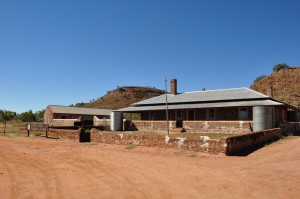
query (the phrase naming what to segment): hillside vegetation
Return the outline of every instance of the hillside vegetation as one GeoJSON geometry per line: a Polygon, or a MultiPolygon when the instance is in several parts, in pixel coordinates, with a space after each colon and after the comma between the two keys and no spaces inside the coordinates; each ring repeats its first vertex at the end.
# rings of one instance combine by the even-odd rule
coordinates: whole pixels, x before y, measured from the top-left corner
{"type": "Polygon", "coordinates": [[[113,109],[113,110],[122,108],[127,107],[136,102],[154,97],[164,94],[165,92],[162,90],[154,88],[144,87],[130,86],[127,86],[123,87],[119,87],[116,89],[112,91],[108,91],[106,95],[102,96],[101,98],[90,103],[88,103],[84,104],[84,107],[89,108],[98,108],[113,109]]]}
{"type": "Polygon", "coordinates": [[[286,103],[292,105],[296,107],[300,104],[300,67],[293,67],[289,68],[283,69],[276,71],[275,71],[270,75],[262,78],[257,81],[255,81],[251,88],[252,89],[262,93],[267,94],[267,90],[269,86],[273,86],[273,98],[277,99],[286,103]]]}

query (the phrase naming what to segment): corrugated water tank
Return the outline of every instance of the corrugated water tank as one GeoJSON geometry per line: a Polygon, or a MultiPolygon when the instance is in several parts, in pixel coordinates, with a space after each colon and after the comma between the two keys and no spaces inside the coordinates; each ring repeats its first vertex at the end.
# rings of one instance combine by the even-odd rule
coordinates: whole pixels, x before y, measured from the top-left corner
{"type": "Polygon", "coordinates": [[[117,111],[112,111],[111,114],[110,121],[111,119],[110,126],[111,130],[114,131],[122,131],[123,129],[123,112],[117,111]]]}
{"type": "Polygon", "coordinates": [[[254,107],[253,108],[253,131],[259,131],[268,129],[272,129],[274,127],[273,122],[274,117],[273,108],[272,106],[256,106],[254,107]]]}

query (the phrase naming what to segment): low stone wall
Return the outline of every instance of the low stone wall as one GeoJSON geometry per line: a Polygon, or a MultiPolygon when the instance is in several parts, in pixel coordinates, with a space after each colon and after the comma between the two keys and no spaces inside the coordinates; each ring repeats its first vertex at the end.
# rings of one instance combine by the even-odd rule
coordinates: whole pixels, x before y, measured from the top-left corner
{"type": "Polygon", "coordinates": [[[278,128],[274,128],[276,129],[272,129],[261,131],[259,131],[242,135],[240,135],[229,137],[226,140],[227,147],[226,148],[226,155],[237,155],[250,152],[262,146],[267,143],[277,140],[281,138],[283,133],[282,129],[278,128]]]}
{"type": "Polygon", "coordinates": [[[207,152],[215,154],[224,153],[226,144],[225,140],[216,140],[210,139],[206,136],[200,136],[199,134],[199,139],[186,138],[179,136],[174,137],[171,136],[169,137],[165,135],[153,134],[138,132],[140,133],[126,132],[120,132],[100,131],[96,129],[91,129],[91,142],[96,142],[109,144],[126,145],[131,145],[153,147],[161,147],[182,149],[187,150],[201,152],[207,152]]]}
{"type": "Polygon", "coordinates": [[[69,139],[72,140],[79,141],[79,136],[80,138],[79,132],[80,134],[80,129],[78,130],[72,130],[56,129],[49,129],[48,133],[48,137],[53,138],[69,139]]]}
{"type": "MultiPolygon", "coordinates": [[[[252,132],[253,122],[254,121],[183,121],[183,127],[187,132],[194,133],[202,132],[205,133],[222,133],[231,134],[229,133],[235,134],[248,133],[252,132]]],[[[131,121],[126,121],[124,124],[124,128],[125,130],[134,131],[136,130],[141,131],[166,131],[167,124],[166,121],[147,121],[137,120],[133,120],[131,121]]],[[[169,121],[169,129],[172,131],[176,126],[176,121],[169,121]]]]}

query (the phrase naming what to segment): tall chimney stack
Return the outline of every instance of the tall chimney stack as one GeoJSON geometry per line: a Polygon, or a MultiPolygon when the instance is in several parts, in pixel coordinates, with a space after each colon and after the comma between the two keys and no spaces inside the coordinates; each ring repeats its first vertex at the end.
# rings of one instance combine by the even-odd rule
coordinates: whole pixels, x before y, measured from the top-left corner
{"type": "Polygon", "coordinates": [[[171,79],[170,83],[171,85],[170,84],[171,88],[171,93],[172,95],[176,95],[177,93],[177,80],[175,79],[171,79]]]}
{"type": "Polygon", "coordinates": [[[267,88],[266,94],[270,97],[274,98],[273,97],[273,89],[272,85],[269,85],[267,88]]]}

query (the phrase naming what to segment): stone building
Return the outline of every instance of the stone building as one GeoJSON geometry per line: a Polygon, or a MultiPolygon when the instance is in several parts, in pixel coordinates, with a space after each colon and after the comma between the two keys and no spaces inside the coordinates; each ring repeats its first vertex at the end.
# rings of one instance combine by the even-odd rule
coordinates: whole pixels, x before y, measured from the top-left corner
{"type": "Polygon", "coordinates": [[[126,123],[124,129],[127,130],[165,131],[168,123],[170,131],[175,130],[193,132],[240,133],[244,133],[271,128],[278,127],[285,121],[294,121],[299,120],[299,109],[285,103],[277,100],[271,97],[247,88],[239,88],[216,90],[205,90],[193,92],[177,93],[177,79],[171,79],[171,93],[167,95],[163,95],[135,103],[130,107],[117,110],[126,113],[139,113],[141,119],[130,121],[126,123]],[[169,123],[166,122],[167,116],[169,123]],[[168,115],[166,112],[168,108],[168,115]]]}
{"type": "Polygon", "coordinates": [[[99,126],[102,125],[107,125],[109,126],[111,110],[105,109],[87,108],[77,107],[61,106],[53,105],[49,105],[46,109],[44,115],[44,123],[49,125],[50,126],[74,126],[74,122],[78,122],[82,124],[89,125],[99,126]]]}

